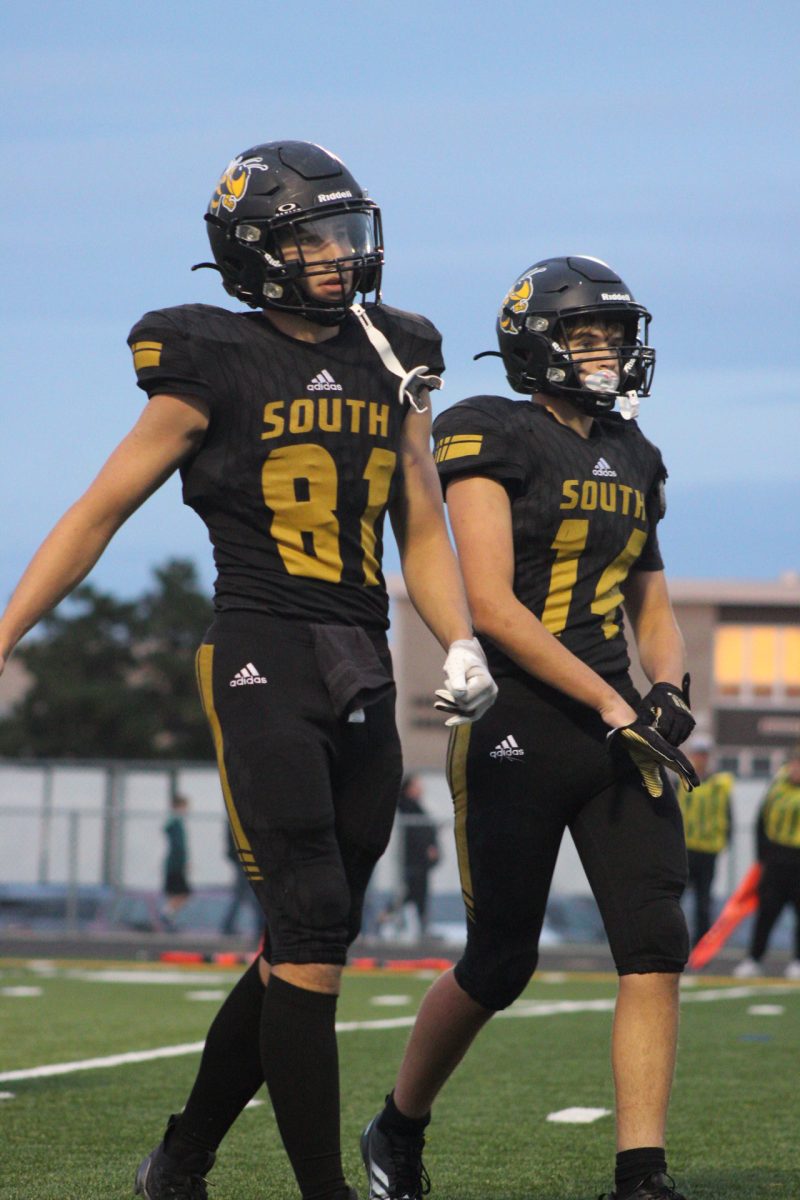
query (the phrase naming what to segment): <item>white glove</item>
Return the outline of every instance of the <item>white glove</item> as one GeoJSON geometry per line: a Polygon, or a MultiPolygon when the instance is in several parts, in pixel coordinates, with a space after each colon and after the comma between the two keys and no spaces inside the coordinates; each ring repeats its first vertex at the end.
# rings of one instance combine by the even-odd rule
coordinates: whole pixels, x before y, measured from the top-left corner
{"type": "Polygon", "coordinates": [[[490,673],[484,652],[477,638],[457,640],[450,645],[444,667],[445,687],[436,691],[434,705],[436,709],[453,715],[445,722],[445,726],[455,726],[477,720],[488,710],[497,696],[498,688],[490,673]]]}

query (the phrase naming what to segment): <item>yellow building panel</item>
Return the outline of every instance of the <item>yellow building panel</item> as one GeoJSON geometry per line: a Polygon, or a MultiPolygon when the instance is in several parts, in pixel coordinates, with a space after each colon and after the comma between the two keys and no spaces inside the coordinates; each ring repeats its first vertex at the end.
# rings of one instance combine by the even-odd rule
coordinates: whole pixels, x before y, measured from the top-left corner
{"type": "Polygon", "coordinates": [[[784,683],[787,687],[800,688],[800,628],[785,628],[783,635],[782,675],[784,683]]]}
{"type": "Polygon", "coordinates": [[[754,626],[750,632],[750,668],[749,675],[750,681],[755,687],[775,684],[777,672],[777,628],[769,626],[754,626]]]}
{"type": "Polygon", "coordinates": [[[744,674],[744,631],[741,626],[725,625],[716,630],[714,653],[714,677],[716,685],[720,688],[741,686],[744,674]]]}

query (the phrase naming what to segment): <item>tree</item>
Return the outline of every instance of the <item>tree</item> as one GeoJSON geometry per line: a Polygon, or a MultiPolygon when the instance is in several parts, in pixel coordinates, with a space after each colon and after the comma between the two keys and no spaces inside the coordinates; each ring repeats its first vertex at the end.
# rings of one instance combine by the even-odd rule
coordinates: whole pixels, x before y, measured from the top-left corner
{"type": "Polygon", "coordinates": [[[199,702],[195,673],[195,653],[213,617],[213,610],[207,597],[199,590],[196,569],[189,560],[169,560],[165,565],[154,569],[156,587],[142,596],[137,605],[137,621],[139,640],[137,658],[144,686],[151,695],[154,709],[158,715],[159,727],[154,736],[153,755],[183,758],[208,758],[212,753],[212,744],[208,727],[199,702]]]}
{"type": "Polygon", "coordinates": [[[191,561],[172,560],[154,570],[155,586],[136,601],[122,602],[86,583],[77,588],[69,600],[42,620],[37,635],[22,643],[16,652],[34,682],[6,719],[0,721],[0,754],[17,757],[146,758],[170,757],[207,759],[212,756],[212,744],[197,696],[194,674],[194,654],[213,615],[210,603],[198,587],[196,571],[191,561]]]}

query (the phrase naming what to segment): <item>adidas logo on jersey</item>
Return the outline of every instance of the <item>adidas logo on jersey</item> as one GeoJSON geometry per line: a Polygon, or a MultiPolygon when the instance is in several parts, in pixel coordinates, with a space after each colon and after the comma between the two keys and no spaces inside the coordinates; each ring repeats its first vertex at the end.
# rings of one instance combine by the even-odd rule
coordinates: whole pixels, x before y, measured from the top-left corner
{"type": "Polygon", "coordinates": [[[490,756],[497,759],[504,759],[508,761],[513,761],[525,755],[524,749],[520,748],[513,735],[509,733],[494,749],[490,751],[490,756]]]}
{"type": "Polygon", "coordinates": [[[610,477],[617,478],[617,473],[603,457],[599,458],[592,471],[593,476],[610,477]]]}
{"type": "Polygon", "coordinates": [[[343,387],[336,382],[331,374],[327,369],[324,369],[317,374],[307,386],[307,391],[343,391],[343,387]]]}
{"type": "Polygon", "coordinates": [[[229,686],[236,687],[258,684],[267,684],[267,678],[262,676],[254,665],[250,662],[243,667],[230,681],[229,686]]]}

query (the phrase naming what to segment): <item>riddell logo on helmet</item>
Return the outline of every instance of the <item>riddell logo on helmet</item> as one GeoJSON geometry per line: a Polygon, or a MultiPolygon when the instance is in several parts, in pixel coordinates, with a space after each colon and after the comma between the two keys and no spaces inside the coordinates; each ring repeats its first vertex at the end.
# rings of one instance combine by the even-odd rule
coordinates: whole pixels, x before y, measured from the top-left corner
{"type": "Polygon", "coordinates": [[[343,190],[329,193],[318,194],[317,199],[318,203],[352,198],[352,192],[349,190],[343,190]]]}
{"type": "Polygon", "coordinates": [[[626,301],[628,302],[632,299],[628,293],[601,293],[601,300],[606,301],[626,301]]]}

